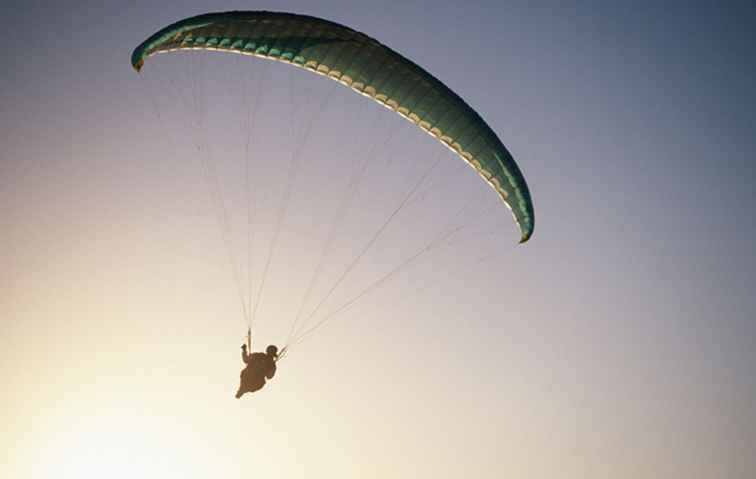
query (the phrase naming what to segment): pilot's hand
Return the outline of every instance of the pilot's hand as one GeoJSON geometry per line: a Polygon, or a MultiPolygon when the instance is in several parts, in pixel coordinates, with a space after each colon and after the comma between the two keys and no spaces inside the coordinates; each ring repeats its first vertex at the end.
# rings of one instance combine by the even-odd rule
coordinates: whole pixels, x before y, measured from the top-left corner
{"type": "Polygon", "coordinates": [[[247,345],[246,344],[242,344],[241,348],[242,350],[246,350],[247,349],[247,345]]]}

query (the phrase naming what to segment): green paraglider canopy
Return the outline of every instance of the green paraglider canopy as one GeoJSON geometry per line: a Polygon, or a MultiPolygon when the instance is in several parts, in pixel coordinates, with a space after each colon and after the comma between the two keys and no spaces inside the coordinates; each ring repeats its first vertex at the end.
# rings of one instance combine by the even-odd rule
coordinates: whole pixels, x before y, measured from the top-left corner
{"type": "Polygon", "coordinates": [[[336,23],[310,16],[264,11],[235,11],[205,14],[181,20],[158,31],[135,49],[131,60],[134,68],[139,72],[148,57],[158,53],[186,50],[211,50],[249,55],[288,63],[328,77],[385,106],[415,124],[452,150],[476,170],[510,208],[521,233],[521,242],[528,241],[534,230],[534,211],[529,191],[523,175],[511,155],[490,127],[467,103],[444,84],[422,68],[403,56],[366,35],[336,23]]]}

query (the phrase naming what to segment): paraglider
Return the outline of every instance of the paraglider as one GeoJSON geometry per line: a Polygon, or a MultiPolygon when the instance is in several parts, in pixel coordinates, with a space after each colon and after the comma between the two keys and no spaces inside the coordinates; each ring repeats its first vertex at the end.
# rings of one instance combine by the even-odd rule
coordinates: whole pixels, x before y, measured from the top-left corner
{"type": "Polygon", "coordinates": [[[337,23],[310,16],[288,13],[261,11],[233,11],[198,15],[177,22],[162,29],[148,38],[134,50],[131,59],[132,66],[139,73],[148,58],[154,54],[186,50],[201,50],[236,53],[288,63],[328,77],[385,106],[410,121],[445,145],[476,170],[488,185],[492,187],[512,212],[521,234],[520,242],[528,241],[534,231],[534,211],[528,187],[518,166],[498,137],[478,113],[447,86],[418,65],[369,36],[337,23]]]}
{"type": "Polygon", "coordinates": [[[278,348],[274,345],[270,345],[266,348],[266,352],[250,353],[247,349],[247,344],[242,344],[242,360],[247,365],[242,371],[240,375],[240,385],[235,397],[239,399],[243,394],[255,392],[261,389],[266,384],[266,380],[272,379],[276,372],[276,362],[278,358],[278,348]]]}
{"type": "MultiPolygon", "coordinates": [[[[194,50],[233,53],[286,63],[329,78],[386,107],[412,123],[444,145],[475,170],[510,210],[520,232],[520,243],[527,242],[534,232],[534,210],[529,190],[523,175],[510,153],[484,119],[450,88],[417,64],[376,40],[349,27],[316,17],[289,13],[262,11],[231,11],[204,14],[184,19],[163,28],[148,38],[133,51],[130,62],[137,73],[142,70],[147,59],[159,53],[194,50]]],[[[275,374],[277,361],[292,344],[296,344],[345,307],[340,307],[308,329],[295,329],[302,317],[300,308],[280,357],[276,346],[268,346],[266,352],[252,353],[250,342],[242,347],[242,358],[247,366],[242,372],[237,397],[261,389],[275,374]]],[[[398,211],[407,204],[419,185],[430,173],[432,166],[339,277],[303,323],[312,318],[375,242],[398,211]]],[[[449,234],[438,237],[403,263],[343,304],[348,306],[446,238],[449,234]]],[[[270,250],[254,308],[251,285],[248,303],[242,293],[242,310],[249,326],[254,318],[272,255],[270,250]]],[[[289,179],[298,172],[292,156],[289,179]]],[[[275,244],[281,221],[281,216],[271,244],[275,244]]],[[[288,199],[291,188],[291,181],[282,197],[288,199]]],[[[309,296],[316,272],[304,297],[309,296]]]]}

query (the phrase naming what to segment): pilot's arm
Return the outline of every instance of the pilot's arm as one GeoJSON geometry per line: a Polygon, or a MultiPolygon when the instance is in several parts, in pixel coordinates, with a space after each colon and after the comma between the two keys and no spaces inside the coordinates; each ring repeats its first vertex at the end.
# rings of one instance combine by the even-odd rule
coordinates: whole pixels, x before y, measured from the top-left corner
{"type": "Polygon", "coordinates": [[[245,364],[248,364],[251,356],[252,355],[248,353],[246,344],[241,345],[242,353],[242,359],[245,364]]]}
{"type": "Polygon", "coordinates": [[[272,379],[274,377],[276,370],[276,366],[275,362],[272,362],[272,363],[268,370],[266,374],[266,378],[268,379],[272,379]]]}

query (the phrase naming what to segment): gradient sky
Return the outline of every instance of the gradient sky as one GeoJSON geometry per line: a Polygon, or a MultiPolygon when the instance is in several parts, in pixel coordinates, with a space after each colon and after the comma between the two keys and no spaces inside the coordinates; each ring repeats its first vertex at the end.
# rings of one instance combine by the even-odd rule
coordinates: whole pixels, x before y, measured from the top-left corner
{"type": "MultiPolygon", "coordinates": [[[[748,3],[618,2],[391,1],[187,2],[11,2],[0,8],[5,27],[0,94],[0,369],[4,381],[0,417],[0,476],[18,478],[77,477],[281,477],[750,478],[756,470],[756,301],[754,138],[754,10],[748,3]],[[460,239],[418,261],[331,322],[282,362],[278,375],[261,394],[235,401],[244,324],[212,203],[183,113],[191,102],[161,92],[170,79],[191,92],[178,64],[159,57],[136,76],[128,60],[133,47],[161,26],[193,14],[233,9],[266,9],[312,14],[354,27],[400,51],[446,82],[484,116],[521,165],[535,201],[536,227],[532,241],[521,246],[509,214],[477,177],[446,152],[425,195],[402,215],[329,304],[335,308],[444,228],[457,204],[480,204],[460,239]]],[[[374,137],[398,136],[375,159],[382,165],[359,192],[360,214],[349,216],[320,290],[321,295],[411,184],[443,149],[410,124],[343,88],[336,88],[315,127],[266,286],[256,334],[258,348],[285,337],[351,165],[374,137]]],[[[263,181],[258,252],[263,255],[282,185],[280,164],[291,152],[286,129],[292,105],[316,111],[317,99],[329,94],[332,83],[299,70],[236,57],[184,65],[225,64],[203,78],[218,114],[243,119],[245,103],[237,101],[246,81],[265,71],[254,158],[263,181]]],[[[234,225],[243,225],[236,156],[219,149],[244,136],[210,121],[234,225]]],[[[237,228],[230,235],[237,248],[245,233],[237,228]]]]}

